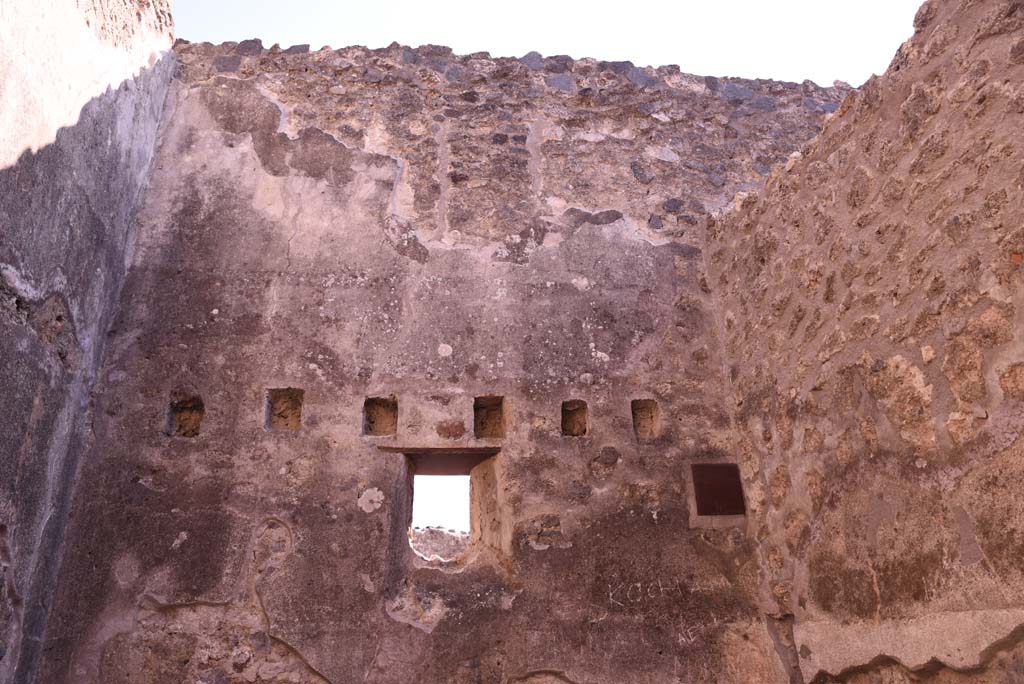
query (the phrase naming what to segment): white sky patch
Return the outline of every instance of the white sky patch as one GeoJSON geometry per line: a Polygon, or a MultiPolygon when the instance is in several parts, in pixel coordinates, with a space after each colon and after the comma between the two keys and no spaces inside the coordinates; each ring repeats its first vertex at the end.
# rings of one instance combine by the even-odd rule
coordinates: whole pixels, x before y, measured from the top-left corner
{"type": "Polygon", "coordinates": [[[838,79],[859,87],[870,75],[883,73],[901,43],[912,35],[912,20],[921,0],[861,0],[857,3],[816,0],[721,0],[713,3],[702,0],[636,0],[628,4],[574,0],[522,0],[512,3],[482,3],[477,0],[392,0],[388,2],[340,2],[336,0],[216,0],[174,0],[175,35],[193,41],[225,42],[259,37],[267,48],[276,42],[283,46],[309,43],[314,51],[326,45],[337,48],[360,44],[375,49],[397,42],[414,47],[429,43],[450,46],[458,55],[487,51],[493,56],[518,57],[535,50],[546,56],[561,54],[612,61],[630,61],[639,66],[679,65],[683,72],[701,75],[765,78],[798,82],[808,79],[825,86],[838,79]]]}
{"type": "Polygon", "coordinates": [[[470,476],[441,476],[419,475],[414,477],[413,506],[412,527],[439,527],[461,532],[470,532],[470,476]]]}

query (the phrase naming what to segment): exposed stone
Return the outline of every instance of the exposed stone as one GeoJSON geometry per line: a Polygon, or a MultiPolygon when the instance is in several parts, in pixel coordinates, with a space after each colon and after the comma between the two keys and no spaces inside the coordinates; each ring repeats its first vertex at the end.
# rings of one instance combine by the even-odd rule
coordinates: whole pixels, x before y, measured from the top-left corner
{"type": "Polygon", "coordinates": [[[544,58],[537,52],[529,52],[519,60],[529,68],[535,71],[543,70],[544,66],[544,58]]]}
{"type": "Polygon", "coordinates": [[[262,54],[263,48],[262,41],[256,38],[242,41],[235,47],[235,54],[243,56],[253,56],[262,54]]]}
{"type": "Polygon", "coordinates": [[[1006,397],[1016,400],[1024,401],[1024,363],[1015,363],[1006,368],[1000,375],[999,379],[1000,385],[1006,397]]]}
{"type": "Polygon", "coordinates": [[[640,88],[648,88],[657,84],[657,79],[649,74],[643,69],[633,67],[627,71],[625,75],[630,82],[640,88]]]}
{"type": "Polygon", "coordinates": [[[645,165],[638,161],[633,161],[630,166],[632,172],[636,180],[644,184],[650,184],[655,178],[655,176],[645,165]]]}
{"type": "Polygon", "coordinates": [[[549,76],[544,80],[548,86],[554,89],[570,93],[574,91],[575,87],[575,82],[571,74],[567,73],[562,73],[549,76]]]}
{"type": "Polygon", "coordinates": [[[950,383],[951,390],[960,402],[966,404],[985,398],[987,392],[983,375],[983,351],[970,336],[961,335],[947,343],[945,357],[942,368],[950,383]]]}
{"type": "Polygon", "coordinates": [[[1017,64],[1024,63],[1024,39],[1019,39],[1011,46],[1010,55],[1011,62],[1017,64]]]}
{"type": "Polygon", "coordinates": [[[1021,347],[1016,308],[1022,282],[1013,255],[1019,240],[1020,172],[1024,151],[1011,124],[1021,80],[1014,52],[1024,26],[1018,3],[928,0],[917,14],[915,35],[899,50],[887,73],[852,93],[826,123],[823,132],[769,180],[760,198],[738,197],[735,211],[708,219],[708,277],[717,306],[724,314],[742,447],[771,489],[756,523],[764,554],[762,592],[776,603],[779,614],[792,614],[799,680],[849,684],[931,682],[938,684],[1014,680],[1020,653],[1021,602],[1003,598],[1024,592],[1024,575],[1001,564],[1024,537],[1024,507],[1011,490],[1023,469],[1019,410],[1021,347]],[[797,450],[790,433],[817,434],[822,450],[797,450]],[[820,488],[820,509],[809,515],[806,501],[820,488]],[[820,469],[819,486],[801,478],[811,468],[820,469]],[[992,568],[981,582],[971,570],[986,563],[992,568]]]}
{"type": "Polygon", "coordinates": [[[229,73],[236,72],[241,68],[241,56],[236,54],[234,55],[226,55],[218,56],[214,61],[213,66],[216,71],[229,73]]]}
{"type": "Polygon", "coordinates": [[[754,91],[747,87],[732,81],[725,83],[721,91],[723,96],[730,100],[746,100],[754,97],[754,91]]]}

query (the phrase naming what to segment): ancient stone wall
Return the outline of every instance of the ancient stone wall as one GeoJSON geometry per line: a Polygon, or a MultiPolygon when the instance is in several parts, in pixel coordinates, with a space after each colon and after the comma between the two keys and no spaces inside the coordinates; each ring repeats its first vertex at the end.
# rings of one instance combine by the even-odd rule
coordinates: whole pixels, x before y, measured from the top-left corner
{"type": "Polygon", "coordinates": [[[0,7],[0,278],[0,681],[32,682],[46,621],[77,461],[88,435],[86,415],[90,390],[123,277],[133,221],[155,144],[157,124],[172,69],[163,56],[170,48],[170,20],[166,2],[5,0],[0,7]]]}
{"type": "Polygon", "coordinates": [[[1020,493],[1024,477],[1024,357],[1022,353],[1024,157],[1020,132],[1024,103],[1024,3],[930,0],[917,13],[914,37],[902,47],[885,76],[873,79],[847,99],[817,140],[770,178],[764,195],[739,198],[738,211],[708,222],[709,274],[732,384],[730,404],[748,479],[747,492],[770,612],[794,622],[794,656],[806,680],[865,682],[1014,682],[1024,680],[1024,661],[1019,644],[1024,624],[1024,507],[1020,493]]]}
{"type": "Polygon", "coordinates": [[[765,173],[813,136],[846,89],[695,77],[674,70],[530,55],[521,60],[454,56],[446,49],[267,50],[248,41],[224,46],[178,44],[179,65],[142,214],[138,242],[95,396],[95,421],[47,641],[46,682],[629,682],[633,683],[785,681],[775,625],[762,620],[756,539],[747,533],[742,497],[721,509],[695,496],[690,465],[705,464],[710,488],[736,479],[726,363],[704,267],[702,217],[761,184],[765,173]],[[449,563],[422,559],[408,545],[413,472],[470,472],[474,526],[467,554],[449,563]]]}
{"type": "Polygon", "coordinates": [[[179,42],[174,60],[148,59],[168,39],[165,6],[98,1],[44,14],[94,61],[76,62],[57,44],[31,64],[8,26],[25,20],[27,4],[0,8],[0,63],[18,76],[2,85],[18,106],[0,111],[0,196],[4,381],[0,494],[0,680],[23,682],[513,682],[533,684],[706,682],[1015,683],[1024,680],[1024,510],[1021,505],[1024,368],[1019,336],[1024,250],[1020,124],[1024,108],[1024,5],[1018,0],[931,0],[887,72],[842,101],[846,88],[693,77],[675,70],[530,54],[520,60],[455,55],[443,48],[264,49],[257,40],[216,46],[179,42]],[[454,561],[418,556],[408,542],[415,473],[470,474],[472,533],[466,539],[417,534],[454,561]],[[49,99],[29,86],[44,75],[81,86],[49,99]],[[157,121],[163,116],[158,152],[149,173],[157,121]],[[170,62],[178,67],[161,115],[170,62]],[[64,526],[80,457],[71,524],[64,526]],[[133,214],[145,185],[137,236],[133,214]],[[130,259],[116,319],[110,319],[130,259]]]}

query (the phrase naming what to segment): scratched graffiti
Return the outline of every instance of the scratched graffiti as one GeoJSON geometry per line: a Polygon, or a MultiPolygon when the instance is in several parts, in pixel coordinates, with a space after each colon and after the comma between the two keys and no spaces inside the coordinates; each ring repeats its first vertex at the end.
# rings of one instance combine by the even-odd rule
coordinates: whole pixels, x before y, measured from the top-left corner
{"type": "Polygon", "coordinates": [[[706,605],[706,595],[710,592],[731,587],[725,578],[705,578],[687,580],[658,578],[653,580],[639,581],[614,580],[605,582],[601,585],[604,602],[601,612],[644,612],[654,610],[658,604],[674,604],[678,608],[672,636],[678,647],[685,649],[701,648],[706,647],[709,636],[726,621],[719,615],[709,614],[702,610],[692,610],[693,606],[706,605]]]}
{"type": "Polygon", "coordinates": [[[683,598],[686,594],[682,583],[676,580],[666,581],[659,579],[653,582],[638,582],[628,583],[624,582],[608,583],[607,598],[610,606],[626,607],[650,601],[668,598],[683,598]]]}
{"type": "Polygon", "coordinates": [[[683,646],[689,646],[703,641],[708,633],[713,631],[721,622],[717,616],[710,616],[706,622],[680,627],[676,634],[676,641],[683,646]]]}
{"type": "Polygon", "coordinates": [[[694,594],[702,594],[717,590],[726,589],[730,586],[725,578],[703,578],[698,581],[689,581],[659,578],[652,581],[613,581],[607,583],[607,602],[609,606],[622,608],[661,601],[676,601],[684,599],[694,594]]]}

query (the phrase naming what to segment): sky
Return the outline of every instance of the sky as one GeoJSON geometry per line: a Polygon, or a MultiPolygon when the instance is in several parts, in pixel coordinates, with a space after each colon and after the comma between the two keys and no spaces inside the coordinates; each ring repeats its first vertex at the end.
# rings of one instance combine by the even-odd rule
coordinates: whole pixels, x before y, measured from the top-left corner
{"type": "Polygon", "coordinates": [[[470,501],[469,496],[470,476],[433,476],[421,475],[414,478],[412,527],[423,527],[438,526],[457,531],[470,532],[470,501]]]}
{"type": "Polygon", "coordinates": [[[683,72],[700,75],[764,78],[797,82],[808,79],[825,86],[838,79],[855,86],[885,70],[900,44],[912,34],[912,20],[921,0],[861,0],[852,3],[835,0],[696,0],[612,2],[568,0],[518,0],[501,4],[476,0],[406,0],[345,2],[338,0],[173,0],[177,37],[193,41],[225,42],[259,37],[266,47],[309,43],[313,49],[359,45],[377,48],[396,42],[414,47],[423,44],[447,45],[459,54],[488,51],[493,56],[521,56],[533,50],[547,56],[561,54],[612,61],[630,61],[639,66],[678,65],[683,72]]]}

